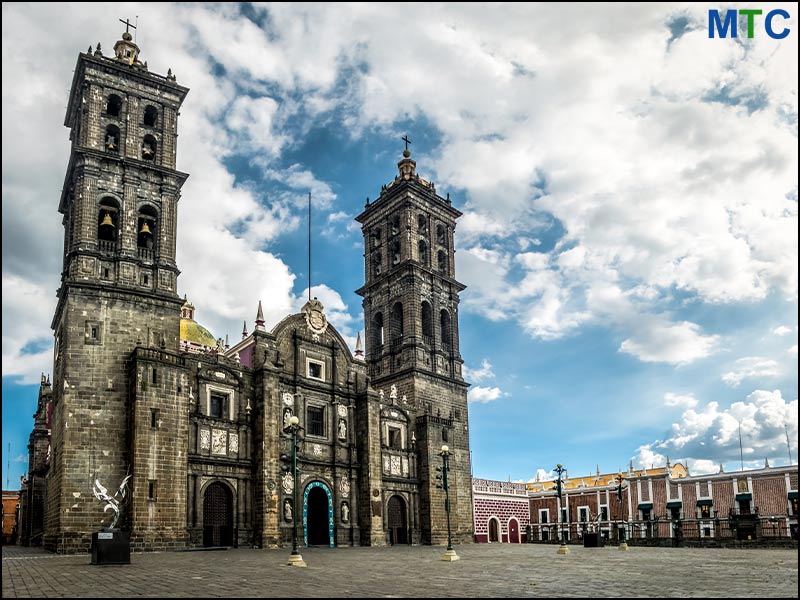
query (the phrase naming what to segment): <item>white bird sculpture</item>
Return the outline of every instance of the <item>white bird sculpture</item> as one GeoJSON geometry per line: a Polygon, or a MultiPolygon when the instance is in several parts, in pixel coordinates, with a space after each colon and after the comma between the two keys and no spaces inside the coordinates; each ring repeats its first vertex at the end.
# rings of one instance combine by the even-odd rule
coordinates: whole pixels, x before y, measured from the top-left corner
{"type": "Polygon", "coordinates": [[[103,511],[113,510],[115,514],[110,524],[110,528],[115,528],[120,518],[122,510],[129,499],[129,495],[127,485],[132,475],[128,474],[121,483],[117,492],[113,496],[109,495],[108,490],[95,477],[93,494],[99,501],[107,503],[103,511]]]}

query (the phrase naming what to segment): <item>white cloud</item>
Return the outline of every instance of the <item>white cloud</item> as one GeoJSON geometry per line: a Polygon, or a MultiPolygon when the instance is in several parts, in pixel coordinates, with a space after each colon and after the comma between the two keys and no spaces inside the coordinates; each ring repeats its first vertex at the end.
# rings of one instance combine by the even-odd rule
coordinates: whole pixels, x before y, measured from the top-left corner
{"type": "Polygon", "coordinates": [[[786,326],[781,325],[777,327],[772,330],[772,333],[778,336],[784,336],[792,332],[792,329],[786,326]]]}
{"type": "Polygon", "coordinates": [[[508,394],[501,391],[500,387],[485,387],[477,386],[471,388],[468,392],[468,401],[472,402],[485,404],[499,399],[508,396],[508,394]]]}
{"type": "Polygon", "coordinates": [[[774,360],[761,357],[744,357],[736,361],[734,370],[725,373],[721,376],[721,380],[732,387],[738,387],[744,379],[751,378],[772,378],[779,374],[779,364],[774,360]]]}
{"type": "Polygon", "coordinates": [[[698,325],[687,321],[674,324],[655,324],[639,331],[629,338],[623,341],[619,348],[621,352],[631,354],[645,362],[665,362],[677,365],[688,363],[711,354],[719,338],[715,335],[702,335],[702,330],[698,325]]]}
{"type": "Polygon", "coordinates": [[[780,391],[755,390],[743,401],[733,403],[730,407],[721,409],[717,402],[711,402],[700,411],[693,409],[686,410],[663,439],[640,446],[634,459],[641,465],[648,466],[662,464],[667,455],[673,458],[680,456],[689,458],[694,462],[704,460],[720,463],[738,462],[740,458],[739,433],[741,424],[742,455],[746,461],[761,461],[768,457],[785,457],[787,452],[786,437],[788,432],[793,455],[797,453],[798,409],[798,400],[785,401],[780,391]]]}
{"type": "Polygon", "coordinates": [[[796,344],[792,346],[787,350],[788,354],[796,356],[798,355],[798,345],[796,344]]]}
{"type": "Polygon", "coordinates": [[[474,369],[470,368],[465,365],[463,367],[463,375],[466,380],[477,383],[483,382],[487,379],[493,379],[495,375],[491,364],[487,358],[484,358],[481,363],[481,367],[474,369]]]}
{"type": "Polygon", "coordinates": [[[675,406],[681,406],[690,408],[694,408],[698,402],[696,398],[691,394],[677,394],[669,392],[664,394],[664,402],[666,406],[674,407],[675,406]]]}

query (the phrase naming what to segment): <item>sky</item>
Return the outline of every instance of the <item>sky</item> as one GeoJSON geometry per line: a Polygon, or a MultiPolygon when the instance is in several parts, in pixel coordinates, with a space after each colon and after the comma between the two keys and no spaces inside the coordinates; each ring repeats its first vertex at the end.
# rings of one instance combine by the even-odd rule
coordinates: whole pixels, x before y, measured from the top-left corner
{"type": "Polygon", "coordinates": [[[118,19],[138,20],[136,39],[151,72],[166,74],[169,67],[189,92],[179,118],[178,169],[190,173],[179,204],[178,239],[179,291],[196,305],[195,318],[218,336],[238,340],[244,320],[251,331],[260,299],[269,327],[301,306],[308,290],[306,197],[313,193],[311,290],[351,347],[364,324],[360,297],[353,292],[363,283],[363,238],[354,218],[394,175],[408,134],[418,171],[463,212],[456,229],[456,277],[467,286],[460,303],[461,352],[467,369],[473,475],[521,482],[548,475],[559,462],[574,475],[683,461],[693,474],[798,461],[798,306],[797,5],[760,3],[752,39],[742,19],[739,38],[708,37],[708,11],[721,5],[694,3],[580,5],[376,4],[124,4],[2,3],[2,385],[3,485],[15,489],[27,467],[27,446],[41,373],[52,373],[52,318],[60,276],[63,228],[57,206],[70,151],[64,115],[77,55],[100,43],[107,56],[125,28],[118,19]],[[790,19],[773,19],[773,30],[791,29],[782,40],[765,35],[763,16],[774,7],[789,11],[790,19]]]}

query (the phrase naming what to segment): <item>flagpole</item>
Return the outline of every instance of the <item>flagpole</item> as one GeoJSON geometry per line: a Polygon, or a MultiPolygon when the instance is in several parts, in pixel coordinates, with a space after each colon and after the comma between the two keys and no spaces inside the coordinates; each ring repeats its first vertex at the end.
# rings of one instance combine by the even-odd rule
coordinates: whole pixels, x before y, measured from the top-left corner
{"type": "Polygon", "coordinates": [[[311,193],[309,190],[308,197],[308,300],[311,301],[311,287],[312,283],[311,278],[311,193]]]}

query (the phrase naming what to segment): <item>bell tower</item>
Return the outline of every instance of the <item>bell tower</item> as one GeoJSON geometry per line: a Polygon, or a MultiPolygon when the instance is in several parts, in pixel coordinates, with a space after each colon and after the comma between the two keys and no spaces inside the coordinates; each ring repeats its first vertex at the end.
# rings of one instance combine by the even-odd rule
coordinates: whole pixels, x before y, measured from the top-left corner
{"type": "Polygon", "coordinates": [[[357,291],[363,298],[366,326],[366,360],[373,387],[380,390],[393,390],[393,396],[405,398],[414,421],[419,499],[419,520],[422,542],[439,543],[446,541],[447,527],[443,491],[436,488],[436,467],[441,465],[440,448],[446,444],[450,450],[450,498],[454,537],[464,542],[472,539],[473,523],[467,402],[467,385],[462,378],[462,360],[459,348],[458,317],[459,294],[466,288],[455,279],[454,236],[456,221],[462,213],[453,207],[449,197],[439,197],[433,183],[419,176],[407,145],[394,180],[383,186],[377,200],[367,202],[363,212],[355,219],[362,225],[365,245],[365,285],[357,291]]]}
{"type": "Polygon", "coordinates": [[[131,464],[128,382],[137,378],[128,372],[128,357],[137,344],[178,352],[181,299],[177,296],[176,231],[179,192],[188,175],[176,170],[177,116],[188,89],[177,84],[171,71],[165,76],[150,72],[127,28],[114,47],[114,56],[104,56],[100,45],[78,56],[64,123],[70,130],[71,150],[59,206],[64,226],[63,266],[56,311],[52,323],[55,336],[51,466],[48,481],[48,501],[44,543],[48,548],[62,552],[87,549],[87,533],[97,529],[103,517],[102,506],[91,495],[95,477],[111,490],[120,484],[131,464]]]}

